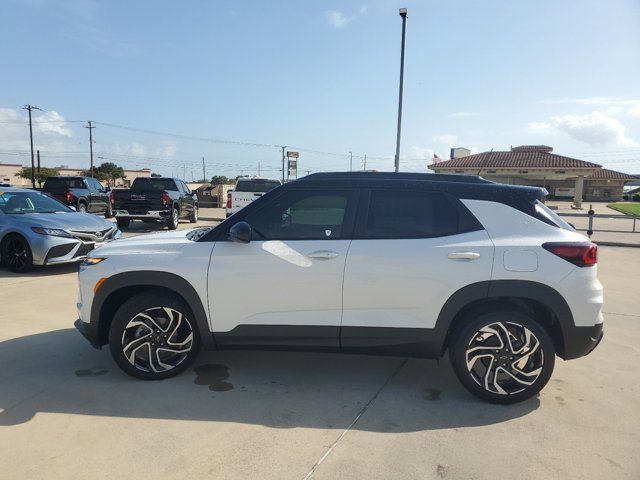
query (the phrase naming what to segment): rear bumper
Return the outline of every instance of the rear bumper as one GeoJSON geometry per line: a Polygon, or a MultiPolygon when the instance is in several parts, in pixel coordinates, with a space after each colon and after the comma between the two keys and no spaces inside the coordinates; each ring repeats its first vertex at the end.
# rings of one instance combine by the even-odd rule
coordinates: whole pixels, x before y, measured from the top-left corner
{"type": "Polygon", "coordinates": [[[171,210],[167,210],[155,211],[151,210],[144,213],[138,213],[130,212],[127,210],[119,209],[114,211],[114,218],[129,219],[133,220],[138,219],[142,219],[165,220],[169,218],[171,214],[171,210]]]}
{"type": "Polygon", "coordinates": [[[566,360],[573,359],[588,355],[598,346],[602,339],[604,334],[602,322],[593,326],[585,327],[573,327],[570,332],[565,332],[564,339],[564,351],[562,357],[566,360]]]}

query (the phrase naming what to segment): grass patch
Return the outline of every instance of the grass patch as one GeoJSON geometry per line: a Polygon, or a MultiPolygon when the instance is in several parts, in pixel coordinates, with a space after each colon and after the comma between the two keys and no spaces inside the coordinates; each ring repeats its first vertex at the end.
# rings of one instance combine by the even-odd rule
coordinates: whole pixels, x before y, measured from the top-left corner
{"type": "Polygon", "coordinates": [[[621,202],[610,204],[609,203],[608,207],[625,214],[630,215],[640,216],[640,203],[635,202],[631,203],[621,202]]]}

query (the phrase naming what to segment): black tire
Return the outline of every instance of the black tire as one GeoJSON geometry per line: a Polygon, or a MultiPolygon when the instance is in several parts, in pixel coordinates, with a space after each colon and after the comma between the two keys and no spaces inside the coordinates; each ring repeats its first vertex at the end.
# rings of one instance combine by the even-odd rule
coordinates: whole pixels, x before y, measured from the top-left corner
{"type": "Polygon", "coordinates": [[[177,208],[173,208],[171,214],[167,220],[166,223],[169,230],[176,230],[178,226],[179,222],[179,212],[177,208]]]}
{"type": "Polygon", "coordinates": [[[32,252],[28,242],[25,238],[18,234],[14,234],[8,236],[3,240],[0,253],[2,258],[2,263],[11,271],[15,273],[25,273],[31,271],[33,268],[33,261],[32,252]]]}
{"type": "Polygon", "coordinates": [[[118,228],[122,230],[122,229],[127,228],[129,227],[131,220],[129,219],[123,218],[125,219],[119,218],[117,218],[116,221],[118,228]]]}
{"type": "Polygon", "coordinates": [[[88,211],[86,202],[80,201],[79,201],[77,205],[77,211],[81,213],[85,213],[88,211]]]}
{"type": "Polygon", "coordinates": [[[189,216],[189,221],[192,223],[197,223],[198,219],[198,207],[199,206],[195,205],[193,210],[189,216]]]}
{"type": "Polygon", "coordinates": [[[188,306],[178,298],[164,293],[145,292],[134,296],[125,301],[115,314],[109,330],[109,346],[113,359],[124,372],[133,377],[144,380],[159,380],[176,376],[190,366],[196,358],[201,348],[201,342],[196,322],[188,306]],[[168,353],[167,347],[186,351],[179,354],[168,353]],[[137,316],[142,313],[153,318],[157,325],[143,317],[137,316]],[[186,340],[188,342],[182,346],[174,346],[186,340]],[[165,308],[170,309],[172,317],[166,312],[165,308]],[[146,325],[140,325],[142,320],[146,325]],[[183,316],[180,318],[175,312],[183,316]],[[166,369],[167,364],[172,367],[166,369]]]}
{"type": "Polygon", "coordinates": [[[111,204],[109,201],[105,214],[105,218],[111,218],[114,216],[113,213],[113,209],[111,204]]]}
{"type": "Polygon", "coordinates": [[[505,308],[500,310],[482,311],[467,316],[463,326],[456,332],[449,346],[449,351],[452,365],[459,380],[466,389],[478,397],[491,403],[512,404],[526,400],[537,394],[548,382],[553,371],[555,360],[555,349],[552,340],[542,326],[529,314],[514,308],[505,308]],[[531,333],[528,347],[524,340],[531,333]],[[468,359],[472,367],[468,367],[468,359]]]}

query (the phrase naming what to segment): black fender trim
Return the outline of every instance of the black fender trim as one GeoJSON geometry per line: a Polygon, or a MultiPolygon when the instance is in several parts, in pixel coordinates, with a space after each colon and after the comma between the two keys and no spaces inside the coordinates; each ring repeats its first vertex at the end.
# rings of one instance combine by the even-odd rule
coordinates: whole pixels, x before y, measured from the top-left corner
{"type": "Polygon", "coordinates": [[[434,331],[438,340],[442,340],[443,350],[446,345],[446,337],[455,318],[469,304],[476,301],[498,299],[508,297],[516,297],[536,301],[548,308],[552,313],[559,323],[563,338],[564,350],[557,352],[563,359],[578,358],[584,349],[579,340],[579,336],[573,335],[577,328],[570,308],[560,293],[550,286],[536,282],[519,280],[493,280],[471,284],[455,292],[446,302],[440,312],[434,331]]]}
{"type": "Polygon", "coordinates": [[[123,288],[130,287],[142,288],[149,287],[161,287],[175,292],[184,299],[193,312],[200,335],[203,347],[207,349],[215,349],[216,345],[208,323],[206,312],[199,296],[191,284],[182,277],[171,273],[158,271],[136,271],[116,274],[106,279],[95,294],[92,305],[90,322],[85,328],[83,333],[93,346],[100,346],[106,343],[100,334],[100,323],[108,320],[102,317],[103,307],[111,295],[123,288]]]}

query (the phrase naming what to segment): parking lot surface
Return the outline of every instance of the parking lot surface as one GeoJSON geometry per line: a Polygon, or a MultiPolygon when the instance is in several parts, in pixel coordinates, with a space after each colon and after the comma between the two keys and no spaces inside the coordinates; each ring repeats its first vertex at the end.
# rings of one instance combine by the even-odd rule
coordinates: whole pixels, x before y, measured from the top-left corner
{"type": "Polygon", "coordinates": [[[0,479],[130,478],[307,478],[542,479],[640,479],[640,348],[640,301],[638,291],[640,256],[637,249],[606,247],[600,249],[600,278],[605,286],[605,339],[589,357],[567,362],[558,359],[552,380],[537,398],[512,406],[489,405],[474,398],[459,385],[447,361],[330,354],[235,351],[202,353],[195,366],[176,378],[155,383],[130,379],[115,366],[107,349],[95,350],[74,330],[77,266],[47,267],[21,276],[0,269],[0,479]]]}

